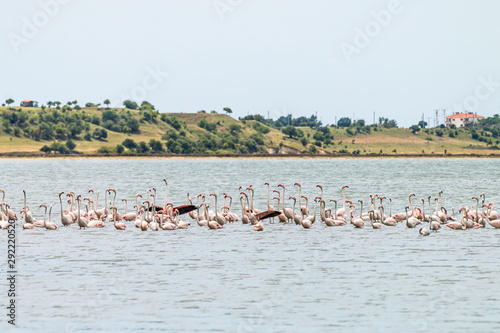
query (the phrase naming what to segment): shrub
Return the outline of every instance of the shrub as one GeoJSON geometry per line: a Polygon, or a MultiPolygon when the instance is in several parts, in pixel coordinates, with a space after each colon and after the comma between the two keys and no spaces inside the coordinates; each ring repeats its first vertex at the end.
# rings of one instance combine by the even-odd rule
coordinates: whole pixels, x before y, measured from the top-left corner
{"type": "Polygon", "coordinates": [[[65,142],[67,143],[65,143],[67,148],[71,151],[73,151],[76,147],[76,145],[73,140],[70,139],[65,142]]]}
{"type": "Polygon", "coordinates": [[[137,144],[135,143],[133,139],[127,138],[122,143],[123,146],[129,149],[133,149],[137,148],[137,144]]]}
{"type": "Polygon", "coordinates": [[[123,145],[119,144],[116,147],[116,151],[118,154],[122,154],[124,152],[125,148],[123,145]]]}
{"type": "Polygon", "coordinates": [[[102,154],[109,154],[110,152],[110,150],[106,147],[102,147],[98,149],[97,153],[102,154]]]}

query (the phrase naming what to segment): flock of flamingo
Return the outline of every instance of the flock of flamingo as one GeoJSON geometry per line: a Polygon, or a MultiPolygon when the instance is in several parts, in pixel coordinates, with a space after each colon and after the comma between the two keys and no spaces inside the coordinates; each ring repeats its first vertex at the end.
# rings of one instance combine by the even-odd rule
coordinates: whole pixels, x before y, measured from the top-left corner
{"type": "MultiPolygon", "coordinates": [[[[222,228],[227,224],[238,222],[252,226],[254,231],[264,231],[263,220],[269,220],[273,224],[277,218],[280,223],[298,225],[308,229],[319,223],[329,227],[351,225],[355,228],[371,227],[380,230],[383,226],[392,227],[404,222],[407,228],[415,228],[420,224],[419,235],[428,236],[431,231],[437,231],[444,225],[454,230],[462,230],[488,227],[500,228],[500,216],[493,203],[486,203],[485,194],[481,193],[478,197],[471,197],[476,205],[459,207],[460,220],[456,220],[453,206],[450,213],[443,205],[442,197],[443,191],[439,191],[432,204],[431,196],[421,199],[421,205],[415,206],[412,200],[415,194],[409,194],[409,205],[405,206],[405,212],[392,214],[392,199],[388,198],[389,206],[388,216],[384,207],[386,197],[375,194],[370,195],[367,212],[363,213],[363,200],[347,200],[345,193],[346,185],[341,187],[342,199],[340,209],[337,200],[331,198],[327,203],[333,203],[334,208],[327,208],[322,185],[317,185],[321,194],[313,199],[314,205],[311,215],[308,196],[302,195],[302,188],[300,183],[293,184],[298,188],[298,195],[288,197],[291,208],[286,206],[285,185],[280,184],[271,192],[270,184],[266,182],[267,190],[267,206],[265,210],[254,209],[254,189],[250,185],[244,192],[239,186],[239,199],[241,206],[241,216],[231,211],[232,197],[225,193],[222,207],[218,210],[218,194],[210,193],[210,206],[206,201],[205,194],[197,194],[195,206],[187,192],[187,204],[176,207],[167,201],[168,182],[164,179],[165,191],[163,206],[157,205],[157,188],[148,189],[145,196],[138,193],[135,197],[134,211],[129,212],[127,198],[121,199],[124,204],[123,215],[116,206],[117,190],[110,188],[105,190],[104,207],[98,209],[99,191],[89,190],[90,196],[83,198],[73,192],[59,193],[60,213],[60,224],[65,228],[75,223],[80,229],[105,227],[108,220],[118,230],[125,230],[128,223],[133,223],[135,227],[143,231],[175,230],[189,228],[190,222],[180,220],[181,215],[187,214],[201,227],[212,229],[222,228]],[[276,201],[276,208],[271,205],[271,193],[276,201]],[[66,210],[63,203],[63,194],[67,205],[66,210]],[[320,219],[316,219],[318,208],[320,219]]],[[[35,218],[30,208],[27,204],[26,191],[24,191],[24,205],[20,211],[23,229],[44,228],[48,230],[58,230],[58,224],[52,221],[52,205],[42,204],[43,212],[43,220],[35,218]]],[[[3,195],[0,210],[0,228],[7,229],[10,221],[18,219],[17,215],[5,201],[5,191],[0,189],[3,195]]]]}

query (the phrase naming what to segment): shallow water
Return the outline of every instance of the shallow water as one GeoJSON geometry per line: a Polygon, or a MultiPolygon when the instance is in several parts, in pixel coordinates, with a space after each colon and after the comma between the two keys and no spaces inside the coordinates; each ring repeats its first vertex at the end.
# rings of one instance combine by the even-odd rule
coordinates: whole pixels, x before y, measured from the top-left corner
{"type": "MultiPolygon", "coordinates": [[[[18,251],[18,327],[23,331],[135,331],[143,329],[168,331],[303,332],[347,331],[351,332],[500,331],[500,285],[498,281],[500,232],[490,227],[479,230],[454,231],[447,228],[427,237],[419,237],[417,229],[408,229],[403,225],[375,230],[368,228],[356,230],[349,226],[328,228],[318,223],[310,231],[294,225],[266,224],[264,233],[254,232],[251,227],[235,223],[215,232],[193,224],[187,230],[142,232],[130,225],[125,232],[118,232],[110,225],[103,229],[78,230],[75,225],[55,231],[17,229],[18,251]]],[[[317,184],[323,184],[326,198],[341,199],[340,186],[348,184],[347,198],[368,200],[370,192],[393,198],[393,213],[403,211],[410,192],[420,199],[444,190],[444,206],[472,205],[471,197],[485,191],[488,201],[500,203],[500,160],[492,159],[287,159],[25,159],[1,160],[0,187],[7,191],[6,201],[19,213],[22,203],[22,189],[28,192],[28,202],[37,218],[42,217],[41,203],[53,204],[56,214],[59,207],[57,195],[60,191],[73,191],[83,196],[91,188],[103,192],[106,187],[116,187],[118,207],[123,211],[122,197],[132,200],[135,195],[155,186],[163,203],[165,177],[169,181],[168,202],[184,205],[187,191],[192,195],[227,192],[237,199],[238,185],[255,187],[255,207],[266,207],[266,180],[274,187],[280,183],[287,185],[286,197],[298,194],[292,183],[302,182],[304,194],[312,198],[320,194],[317,184]]],[[[6,304],[7,281],[3,277],[0,284],[2,304],[6,304]]],[[[6,256],[6,239],[5,235],[0,242],[6,256]]],[[[233,209],[240,215],[239,203],[233,201],[233,209]]],[[[0,329],[8,328],[2,313],[0,329]]],[[[6,271],[5,259],[0,265],[6,271]]]]}

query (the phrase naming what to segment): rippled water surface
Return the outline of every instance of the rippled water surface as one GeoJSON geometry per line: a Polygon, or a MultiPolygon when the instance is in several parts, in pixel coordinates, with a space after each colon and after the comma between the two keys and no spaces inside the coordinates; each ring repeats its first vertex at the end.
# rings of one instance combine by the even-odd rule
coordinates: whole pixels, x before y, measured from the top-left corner
{"type": "MultiPolygon", "coordinates": [[[[194,221],[187,230],[142,232],[131,225],[123,232],[117,232],[110,223],[105,229],[78,230],[75,225],[55,231],[17,229],[18,253],[18,328],[25,331],[53,332],[66,331],[133,331],[142,330],[224,332],[402,332],[436,332],[440,331],[487,332],[500,330],[500,231],[490,227],[479,230],[454,231],[446,228],[425,238],[419,236],[417,229],[408,229],[403,225],[375,230],[368,227],[356,230],[349,226],[329,228],[318,223],[308,231],[299,226],[265,223],[265,232],[254,232],[249,226],[236,223],[216,231],[198,227],[194,221]]],[[[326,198],[341,199],[340,186],[348,184],[347,199],[367,201],[371,192],[393,198],[393,213],[404,211],[410,192],[420,199],[444,190],[444,205],[449,208],[473,204],[471,197],[485,191],[487,200],[500,204],[500,160],[496,159],[49,159],[0,160],[0,187],[6,189],[6,200],[19,214],[22,204],[22,189],[28,192],[28,202],[37,218],[43,217],[40,203],[53,204],[56,213],[60,208],[57,193],[63,191],[85,195],[91,187],[103,193],[106,187],[116,187],[119,199],[126,197],[132,201],[135,194],[156,186],[161,202],[164,195],[164,177],[169,180],[168,201],[184,205],[187,191],[192,195],[227,192],[237,198],[239,185],[255,187],[255,208],[266,208],[266,180],[274,187],[280,183],[286,184],[286,196],[298,194],[294,182],[302,182],[303,194],[314,197],[320,194],[317,184],[323,184],[326,198]]],[[[1,244],[3,256],[0,266],[6,272],[6,233],[4,229],[1,244]]],[[[3,310],[7,299],[5,273],[0,283],[3,310]]],[[[0,330],[7,328],[5,310],[1,311],[0,330]]],[[[233,202],[233,210],[241,214],[239,202],[233,202]]],[[[117,206],[123,211],[121,199],[117,206]]]]}

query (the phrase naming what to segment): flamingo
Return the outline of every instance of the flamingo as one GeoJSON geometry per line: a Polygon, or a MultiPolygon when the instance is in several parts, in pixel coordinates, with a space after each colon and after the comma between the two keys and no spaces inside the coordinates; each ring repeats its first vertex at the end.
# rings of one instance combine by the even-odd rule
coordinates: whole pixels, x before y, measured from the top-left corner
{"type": "Polygon", "coordinates": [[[77,222],[77,223],[81,230],[82,229],[88,228],[87,220],[81,216],[81,202],[80,195],[78,195],[76,199],[78,207],[77,222]]]}
{"type": "Polygon", "coordinates": [[[285,215],[279,210],[279,206],[280,200],[279,191],[277,191],[278,193],[278,197],[275,197],[272,199],[277,200],[277,204],[278,210],[276,211],[280,212],[280,216],[279,214],[278,217],[279,222],[284,223],[288,222],[287,221],[287,219],[285,215]]]}
{"type": "Polygon", "coordinates": [[[141,218],[141,222],[140,227],[141,231],[147,231],[149,226],[147,222],[145,220],[146,211],[146,207],[143,205],[141,208],[141,213],[142,211],[141,218]]]}
{"type": "Polygon", "coordinates": [[[465,223],[465,209],[464,211],[461,207],[459,211],[460,212],[462,212],[462,217],[460,222],[452,222],[445,224],[448,227],[454,230],[463,230],[467,229],[467,227],[465,223]]]}
{"type": "MultiPolygon", "coordinates": [[[[196,218],[197,222],[200,227],[207,226],[208,222],[206,219],[203,219],[202,221],[200,214],[200,206],[198,203],[197,207],[197,211],[196,218]]],[[[204,206],[204,203],[203,204],[204,206]]]]}
{"type": "Polygon", "coordinates": [[[389,212],[389,216],[384,218],[384,209],[383,205],[380,205],[379,210],[380,208],[380,213],[382,217],[381,223],[387,226],[396,226],[398,223],[391,215],[389,212]]]}
{"type": "Polygon", "coordinates": [[[254,194],[254,190],[251,184],[247,189],[249,191],[250,197],[250,210],[255,214],[256,214],[263,212],[257,209],[254,209],[253,202],[254,194]]]}
{"type": "Polygon", "coordinates": [[[44,210],[44,215],[43,226],[48,230],[54,230],[58,229],[57,225],[55,223],[51,222],[46,222],[47,205],[45,204],[43,204],[39,206],[42,207],[44,207],[45,211],[44,210]]]}
{"type": "Polygon", "coordinates": [[[214,202],[214,208],[215,216],[214,220],[222,226],[226,223],[226,221],[224,217],[220,214],[217,211],[217,195],[216,193],[212,193],[209,195],[214,197],[215,204],[214,202]]]}
{"type": "MultiPolygon", "coordinates": [[[[340,226],[345,225],[345,221],[331,218],[332,217],[325,217],[324,220],[325,225],[330,227],[333,226],[340,226]]],[[[325,201],[318,197],[314,200],[319,200],[320,202],[320,211],[325,209],[325,201]]]]}
{"type": "Polygon", "coordinates": [[[64,192],[60,192],[59,194],[59,198],[61,207],[61,222],[63,226],[68,226],[74,223],[71,216],[69,215],[65,215],[63,212],[63,207],[62,200],[61,196],[65,193],[64,192]]]}
{"type": "MultiPolygon", "coordinates": [[[[316,197],[314,200],[315,202],[313,210],[313,215],[311,215],[304,218],[306,219],[312,223],[314,223],[316,221],[316,217],[317,199],[320,197],[316,197]]],[[[308,197],[304,196],[302,196],[306,201],[306,207],[308,204],[308,197]]]]}
{"type": "Polygon", "coordinates": [[[422,236],[428,236],[430,234],[429,230],[423,227],[422,226],[419,230],[419,234],[422,236]]]}
{"type": "Polygon", "coordinates": [[[174,214],[175,216],[175,223],[178,229],[185,229],[189,227],[190,225],[190,223],[189,222],[179,221],[179,215],[180,215],[178,210],[176,210],[174,214]]]}
{"type": "MultiPolygon", "coordinates": [[[[9,208],[7,208],[7,213],[6,213],[8,221],[9,220],[17,220],[18,218],[14,211],[9,208]]],[[[5,190],[1,189],[0,188],[0,192],[2,192],[2,202],[0,203],[4,204],[5,200],[5,190]]]]}
{"type": "Polygon", "coordinates": [[[247,214],[246,209],[246,201],[244,197],[245,195],[246,197],[246,193],[242,192],[240,192],[240,201],[242,209],[241,219],[243,224],[249,224],[250,222],[250,220],[247,214]]]}
{"type": "MultiPolygon", "coordinates": [[[[27,191],[23,190],[24,200],[24,206],[22,212],[23,217],[26,223],[33,223],[37,220],[33,218],[32,214],[29,209],[29,208],[26,203],[26,192],[27,191]]],[[[10,219],[10,217],[7,218],[10,219]]],[[[9,215],[11,214],[6,214],[9,215]]],[[[7,211],[9,211],[8,209],[7,211]]],[[[5,196],[5,193],[4,194],[5,196]]]]}
{"type": "Polygon", "coordinates": [[[301,183],[295,183],[294,186],[298,186],[299,188],[298,202],[299,204],[299,211],[301,212],[302,216],[308,215],[309,213],[309,212],[308,208],[307,203],[304,207],[301,203],[301,197],[302,199],[301,190],[301,183]]]}
{"type": "Polygon", "coordinates": [[[415,228],[416,226],[417,225],[422,223],[421,221],[413,217],[409,217],[408,214],[408,206],[405,206],[406,216],[406,226],[409,228],[415,228]]]}
{"type": "MultiPolygon", "coordinates": [[[[123,216],[122,215],[122,219],[128,222],[133,221],[135,221],[137,218],[137,212],[135,212],[127,213],[127,205],[128,203],[126,198],[122,199],[122,202],[125,201],[125,212],[123,216]]],[[[137,207],[137,198],[140,197],[142,198],[142,195],[138,194],[136,196],[136,203],[135,207],[137,207]]]]}
{"type": "MultiPolygon", "coordinates": [[[[429,223],[429,229],[433,231],[438,231],[441,227],[441,221],[440,217],[435,215],[430,215],[429,223]]],[[[431,204],[430,200],[431,196],[428,196],[429,208],[429,210],[430,214],[432,214],[431,208],[431,204]]],[[[437,210],[437,207],[436,208],[437,210]]]]}
{"type": "Polygon", "coordinates": [[[293,213],[291,209],[289,208],[285,208],[285,185],[281,184],[279,184],[278,187],[282,187],[283,189],[283,199],[282,206],[283,208],[282,213],[286,216],[288,221],[292,220],[293,218],[293,213]]]}
{"type": "Polygon", "coordinates": [[[498,212],[494,211],[495,207],[495,204],[493,203],[489,203],[488,205],[488,209],[487,214],[489,219],[492,220],[500,219],[500,214],[498,212]]]}
{"type": "Polygon", "coordinates": [[[296,225],[302,224],[303,219],[298,215],[296,213],[295,215],[296,198],[292,196],[288,198],[292,200],[293,200],[293,206],[292,211],[293,215],[293,219],[296,225]]]}
{"type": "MultiPolygon", "coordinates": [[[[8,229],[9,223],[8,219],[7,218],[7,214],[4,214],[3,212],[4,208],[6,210],[7,208],[3,207],[6,205],[3,203],[4,202],[0,203],[0,229],[8,229]]],[[[23,220],[24,222],[24,217],[23,220]]],[[[23,225],[24,227],[24,224],[23,225]]]]}
{"type": "Polygon", "coordinates": [[[274,210],[274,208],[270,203],[270,183],[268,182],[266,182],[263,184],[267,186],[267,210],[274,210]]]}
{"type": "MultiPolygon", "coordinates": [[[[114,216],[113,222],[114,226],[117,230],[124,230],[126,229],[126,225],[123,223],[117,223],[116,214],[112,215],[114,216]]],[[[117,211],[117,207],[115,206],[112,207],[112,208],[115,212],[117,211]]]]}
{"type": "Polygon", "coordinates": [[[253,225],[253,230],[258,231],[262,231],[264,230],[264,226],[260,220],[257,224],[253,225]]]}
{"type": "Polygon", "coordinates": [[[107,217],[108,213],[109,213],[107,204],[108,200],[107,199],[108,193],[110,193],[110,190],[107,188],[106,187],[105,194],[105,207],[100,210],[98,210],[97,209],[96,214],[100,220],[103,216],[106,217],[107,217]]]}
{"type": "Polygon", "coordinates": [[[371,210],[368,212],[370,215],[370,221],[373,229],[380,229],[382,228],[382,224],[380,223],[374,222],[374,212],[375,211],[371,210]]]}
{"type": "Polygon", "coordinates": [[[356,228],[362,228],[364,225],[365,224],[363,219],[359,217],[358,218],[354,218],[355,212],[355,205],[351,204],[350,207],[351,208],[350,213],[350,223],[356,228]]]}
{"type": "Polygon", "coordinates": [[[337,217],[341,217],[345,219],[347,218],[347,209],[346,204],[347,200],[345,198],[345,194],[344,190],[345,188],[349,188],[349,186],[345,185],[341,187],[341,189],[343,200],[343,207],[336,211],[336,215],[337,217]]]}

